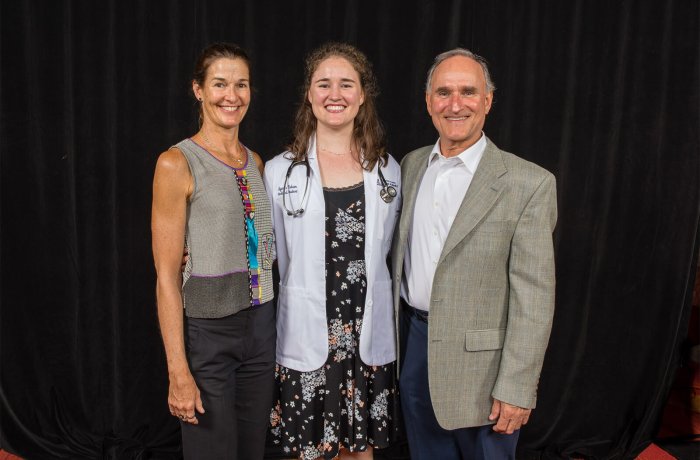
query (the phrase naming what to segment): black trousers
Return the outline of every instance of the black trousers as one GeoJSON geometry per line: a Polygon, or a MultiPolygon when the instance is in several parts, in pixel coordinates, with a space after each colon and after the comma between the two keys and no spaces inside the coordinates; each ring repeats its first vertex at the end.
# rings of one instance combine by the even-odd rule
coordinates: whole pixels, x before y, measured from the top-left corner
{"type": "Polygon", "coordinates": [[[403,318],[401,326],[402,348],[402,366],[400,376],[401,403],[409,446],[411,460],[514,460],[520,430],[510,435],[497,433],[492,430],[492,425],[447,430],[441,427],[434,412],[430,396],[428,372],[428,328],[429,316],[406,305],[403,301],[403,318]]]}
{"type": "Polygon", "coordinates": [[[181,422],[184,459],[210,460],[233,459],[250,460],[263,459],[266,435],[274,394],[274,376],[276,336],[274,307],[271,301],[262,305],[246,309],[228,317],[212,319],[186,318],[186,341],[189,365],[200,392],[205,413],[197,414],[199,425],[181,422]]]}

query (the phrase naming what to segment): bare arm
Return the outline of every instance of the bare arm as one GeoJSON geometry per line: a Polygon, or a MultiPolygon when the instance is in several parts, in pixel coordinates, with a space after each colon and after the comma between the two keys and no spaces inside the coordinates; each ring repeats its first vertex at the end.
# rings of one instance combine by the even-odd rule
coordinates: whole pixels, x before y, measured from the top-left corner
{"type": "Polygon", "coordinates": [[[159,321],[166,354],[170,384],[168,402],[171,413],[188,422],[196,424],[195,409],[200,413],[204,413],[199,392],[189,369],[185,353],[182,297],[181,296],[181,265],[184,242],[187,200],[192,191],[193,181],[186,160],[178,150],[172,149],[161,154],[156,165],[153,187],[152,222],[152,245],[157,278],[156,291],[159,321]]]}

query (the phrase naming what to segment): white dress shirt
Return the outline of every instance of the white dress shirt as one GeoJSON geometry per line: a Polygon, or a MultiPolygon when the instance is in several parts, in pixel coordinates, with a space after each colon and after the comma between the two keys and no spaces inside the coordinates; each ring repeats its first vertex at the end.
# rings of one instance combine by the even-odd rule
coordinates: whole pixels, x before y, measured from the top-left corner
{"type": "Polygon", "coordinates": [[[418,309],[429,310],[432,286],[437,264],[450,229],[486,147],[486,136],[482,133],[481,138],[473,145],[456,156],[449,158],[442,156],[439,138],[428,158],[428,166],[420,184],[416,198],[412,222],[408,237],[408,246],[404,261],[404,277],[401,288],[401,295],[408,304],[418,309]]]}

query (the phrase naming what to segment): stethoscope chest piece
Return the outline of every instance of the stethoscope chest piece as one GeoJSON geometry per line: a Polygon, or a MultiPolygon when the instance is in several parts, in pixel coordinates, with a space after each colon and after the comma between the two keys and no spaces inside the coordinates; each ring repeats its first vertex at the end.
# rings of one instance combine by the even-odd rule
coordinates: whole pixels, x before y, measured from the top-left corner
{"type": "Polygon", "coordinates": [[[379,179],[381,184],[381,188],[379,194],[381,199],[386,203],[391,203],[396,196],[397,196],[397,192],[396,188],[388,183],[383,174],[379,165],[377,165],[379,179]]]}
{"type": "Polygon", "coordinates": [[[397,194],[396,188],[390,185],[386,186],[385,186],[380,189],[380,198],[386,203],[391,203],[396,196],[397,194]]]}

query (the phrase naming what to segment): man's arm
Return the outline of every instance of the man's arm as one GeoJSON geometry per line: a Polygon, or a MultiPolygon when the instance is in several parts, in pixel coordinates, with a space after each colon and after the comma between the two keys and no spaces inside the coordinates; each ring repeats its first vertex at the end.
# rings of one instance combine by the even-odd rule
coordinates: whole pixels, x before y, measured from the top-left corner
{"type": "Polygon", "coordinates": [[[507,329],[498,376],[492,392],[494,402],[490,418],[498,421],[493,430],[510,433],[528,421],[531,409],[535,407],[537,386],[551,327],[554,309],[555,283],[555,273],[552,234],[557,219],[556,200],[556,184],[554,176],[547,173],[538,185],[519,218],[511,244],[508,269],[509,277],[509,301],[507,329]]]}

